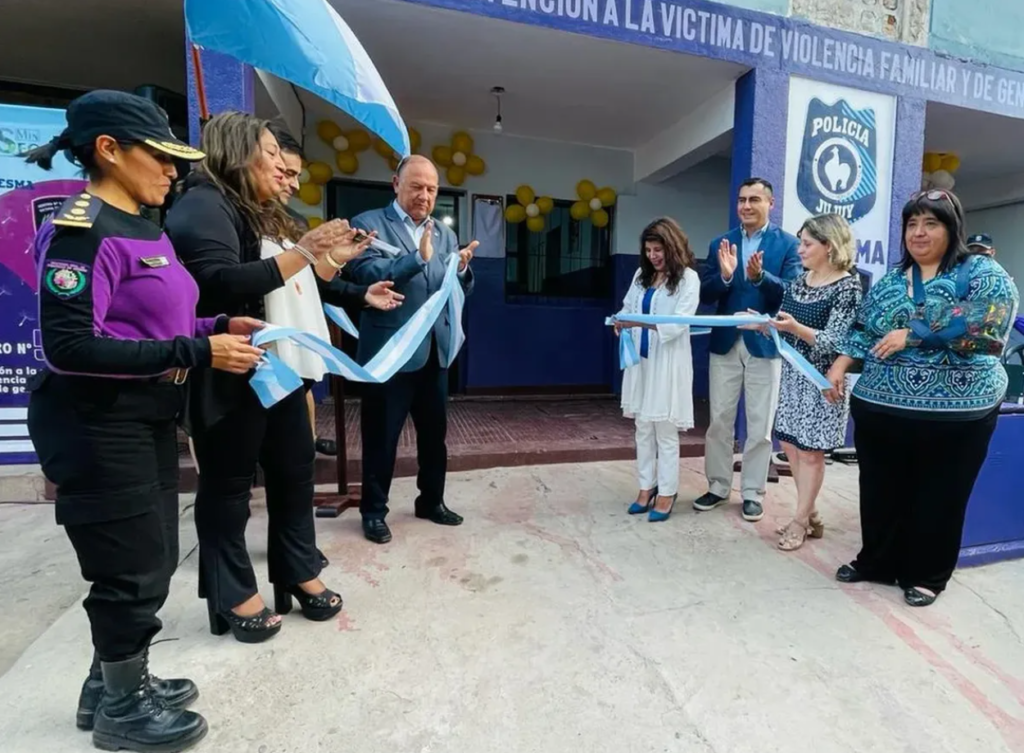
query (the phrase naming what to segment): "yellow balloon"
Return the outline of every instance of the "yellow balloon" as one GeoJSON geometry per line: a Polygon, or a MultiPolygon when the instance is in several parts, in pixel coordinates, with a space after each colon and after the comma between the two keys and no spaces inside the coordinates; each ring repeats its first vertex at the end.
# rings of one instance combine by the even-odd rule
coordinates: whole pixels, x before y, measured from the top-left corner
{"type": "Polygon", "coordinates": [[[391,157],[393,153],[393,149],[386,142],[379,138],[374,140],[373,147],[375,152],[382,157],[386,159],[391,157]]]}
{"type": "Polygon", "coordinates": [[[573,220],[581,221],[585,219],[589,216],[590,212],[589,204],[583,200],[574,202],[570,209],[570,214],[573,220]]]}
{"type": "Polygon", "coordinates": [[[341,172],[346,175],[351,175],[357,172],[359,167],[358,157],[350,150],[345,152],[339,152],[336,156],[336,164],[341,172]]]}
{"type": "Polygon", "coordinates": [[[923,170],[930,173],[940,169],[942,159],[941,155],[934,153],[925,153],[923,161],[923,170]]]}
{"type": "Polygon", "coordinates": [[[323,218],[316,216],[307,217],[308,224],[310,229],[314,229],[323,223],[323,218]]]}
{"type": "Polygon", "coordinates": [[[597,190],[595,185],[591,180],[583,179],[577,185],[577,193],[580,199],[587,203],[596,196],[597,190]]]}
{"type": "Polygon", "coordinates": [[[332,176],[333,172],[331,168],[328,164],[317,161],[309,164],[306,169],[308,170],[311,182],[320,185],[326,184],[332,176]]]}
{"type": "Polygon", "coordinates": [[[473,151],[474,143],[472,137],[466,132],[461,131],[454,134],[452,140],[452,146],[454,151],[469,154],[473,151]]]}
{"type": "Polygon", "coordinates": [[[322,192],[319,185],[312,183],[306,183],[301,185],[298,193],[299,199],[309,206],[316,206],[320,204],[322,199],[322,192]]]}
{"type": "Polygon", "coordinates": [[[362,129],[355,129],[345,134],[349,142],[350,149],[355,152],[359,152],[367,150],[372,145],[372,139],[368,132],[362,129]]]}
{"type": "Polygon", "coordinates": [[[545,221],[543,216],[537,216],[535,217],[529,217],[526,222],[529,231],[536,233],[544,231],[545,225],[545,221]]]}
{"type": "Polygon", "coordinates": [[[526,212],[524,206],[517,204],[512,204],[507,207],[505,213],[505,217],[508,222],[515,224],[520,223],[526,219],[526,212]]]}
{"type": "Polygon", "coordinates": [[[519,203],[525,207],[533,202],[535,198],[535,193],[531,187],[527,185],[521,185],[516,189],[515,194],[519,203]]]}
{"type": "Polygon", "coordinates": [[[600,201],[603,207],[608,207],[614,205],[616,200],[616,193],[611,187],[603,187],[597,193],[597,197],[600,201]]]}
{"type": "Polygon", "coordinates": [[[414,128],[410,128],[408,133],[410,141],[411,151],[415,153],[419,148],[422,142],[421,134],[414,128]]]}
{"type": "Polygon", "coordinates": [[[452,165],[452,150],[450,146],[444,145],[437,145],[432,150],[433,161],[438,165],[445,167],[452,165]]]}
{"type": "Polygon", "coordinates": [[[542,215],[550,214],[554,207],[554,202],[552,198],[547,196],[537,198],[536,203],[542,215]]]}
{"type": "Polygon", "coordinates": [[[594,212],[591,218],[594,226],[598,228],[604,228],[610,223],[610,215],[603,209],[599,209],[594,212]]]}
{"type": "Polygon", "coordinates": [[[401,161],[392,154],[388,161],[389,166],[392,171],[396,171],[400,162],[401,161]]]}
{"type": "Polygon", "coordinates": [[[325,120],[318,123],[316,128],[318,136],[326,143],[331,144],[339,136],[343,135],[343,131],[335,122],[325,120]]]}
{"type": "Polygon", "coordinates": [[[476,155],[470,155],[465,166],[468,174],[476,176],[482,175],[486,169],[485,161],[480,157],[476,155]]]}
{"type": "Polygon", "coordinates": [[[960,165],[960,160],[958,156],[954,154],[947,154],[942,156],[940,164],[940,168],[949,172],[952,173],[956,171],[960,165]]]}
{"type": "Polygon", "coordinates": [[[464,167],[453,165],[447,168],[447,179],[449,184],[453,186],[461,186],[465,180],[466,174],[464,167]]]}

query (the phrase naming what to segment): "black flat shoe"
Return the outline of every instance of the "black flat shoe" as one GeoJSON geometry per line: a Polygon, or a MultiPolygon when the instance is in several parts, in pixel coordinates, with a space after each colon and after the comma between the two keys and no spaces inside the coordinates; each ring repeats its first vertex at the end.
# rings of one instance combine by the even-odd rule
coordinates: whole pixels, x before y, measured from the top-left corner
{"type": "Polygon", "coordinates": [[[882,579],[866,577],[849,564],[844,564],[836,572],[835,579],[840,582],[847,583],[869,582],[876,583],[883,585],[895,585],[895,579],[882,579]]]}
{"type": "Polygon", "coordinates": [[[266,607],[262,611],[254,615],[242,617],[229,610],[225,612],[217,612],[211,602],[207,600],[211,634],[219,636],[223,635],[230,631],[238,642],[249,643],[257,643],[265,641],[276,635],[281,630],[281,621],[271,625],[270,621],[276,614],[266,607]]]}
{"type": "Polygon", "coordinates": [[[274,585],[275,610],[280,614],[285,615],[292,611],[292,596],[299,602],[302,614],[307,619],[318,622],[328,620],[340,612],[343,606],[343,601],[340,595],[326,588],[318,594],[314,595],[308,593],[298,586],[282,586],[274,585]]]}
{"type": "Polygon", "coordinates": [[[447,508],[445,504],[442,503],[429,510],[416,510],[415,515],[417,518],[429,520],[439,525],[456,526],[461,525],[464,521],[463,517],[447,508]]]}
{"type": "Polygon", "coordinates": [[[909,588],[904,591],[904,598],[907,604],[913,607],[923,607],[928,606],[934,603],[939,595],[931,595],[923,592],[915,588],[909,588]]]}
{"type": "Polygon", "coordinates": [[[389,528],[384,520],[380,519],[364,519],[362,523],[364,535],[369,541],[379,544],[386,544],[392,540],[392,535],[389,528]]]}

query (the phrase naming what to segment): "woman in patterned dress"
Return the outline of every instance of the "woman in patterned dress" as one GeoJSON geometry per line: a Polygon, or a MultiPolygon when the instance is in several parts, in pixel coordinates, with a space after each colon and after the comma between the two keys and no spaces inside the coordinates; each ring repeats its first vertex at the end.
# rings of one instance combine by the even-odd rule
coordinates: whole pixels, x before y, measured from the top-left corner
{"type": "MultiPolygon", "coordinates": [[[[821,373],[827,372],[836,357],[839,346],[846,338],[855,318],[861,295],[860,278],[851,272],[855,258],[853,237],[847,221],[834,213],[808,218],[798,233],[800,240],[799,254],[806,271],[787,286],[779,313],[771,325],[821,373]]],[[[808,537],[821,538],[825,527],[816,508],[816,499],[823,483],[826,453],[844,445],[849,409],[847,400],[830,403],[819,389],[787,362],[783,361],[779,405],[775,422],[775,434],[788,458],[797,490],[797,508],[792,521],[779,529],[778,547],[786,552],[800,548],[808,537]]]]}
{"type": "Polygon", "coordinates": [[[843,395],[845,374],[857,363],[862,367],[851,400],[859,468],[862,547],[854,562],[840,566],[835,579],[846,583],[869,581],[899,585],[909,606],[930,606],[947,585],[958,562],[967,505],[989,447],[1009,380],[1000,360],[1019,302],[1019,293],[1006,271],[989,257],[967,253],[962,205],[954,193],[929,189],[913,196],[903,209],[903,257],[900,264],[872,286],[858,314],[857,320],[828,375],[833,385],[832,399],[843,395]]]}

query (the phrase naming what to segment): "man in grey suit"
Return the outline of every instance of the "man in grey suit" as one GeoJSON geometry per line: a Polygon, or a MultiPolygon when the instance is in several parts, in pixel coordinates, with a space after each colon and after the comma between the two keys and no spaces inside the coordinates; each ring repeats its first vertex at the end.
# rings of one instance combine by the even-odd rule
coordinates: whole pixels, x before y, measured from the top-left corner
{"type": "MultiPolygon", "coordinates": [[[[443,525],[461,525],[463,518],[446,507],[444,497],[447,462],[447,358],[451,342],[451,325],[446,306],[433,328],[405,366],[385,384],[367,386],[362,402],[363,476],[361,510],[364,536],[375,543],[385,544],[393,538],[385,520],[400,435],[407,418],[411,415],[417,435],[418,495],[415,505],[415,516],[443,525]]],[[[372,247],[348,264],[349,275],[358,284],[367,285],[384,280],[393,280],[395,292],[405,296],[404,306],[388,311],[365,309],[361,315],[357,360],[364,365],[442,284],[450,255],[460,255],[458,278],[467,295],[472,291],[473,278],[469,263],[478,244],[476,240],[460,251],[454,232],[444,224],[435,224],[431,218],[440,181],[434,164],[424,156],[412,155],[401,162],[393,179],[396,200],[386,208],[360,214],[352,220],[352,226],[376,234],[377,238],[398,249],[397,254],[372,247]]]]}

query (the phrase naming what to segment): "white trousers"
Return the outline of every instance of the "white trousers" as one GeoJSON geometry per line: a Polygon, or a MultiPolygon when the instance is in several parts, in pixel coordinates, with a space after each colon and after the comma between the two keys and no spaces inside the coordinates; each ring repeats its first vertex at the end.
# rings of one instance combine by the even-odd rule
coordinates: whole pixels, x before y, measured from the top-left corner
{"type": "Polygon", "coordinates": [[[741,482],[742,499],[763,502],[772,449],[771,433],[778,403],[781,374],[781,358],[768,359],[751,356],[740,336],[727,355],[710,354],[710,424],[706,436],[705,471],[711,493],[724,498],[730,497],[733,479],[735,425],[741,391],[745,399],[746,440],[743,450],[741,482]]]}
{"type": "Polygon", "coordinates": [[[674,496],[678,491],[680,446],[679,441],[679,429],[674,422],[653,422],[636,420],[636,439],[639,486],[640,490],[650,490],[657,486],[659,496],[674,496]]]}

